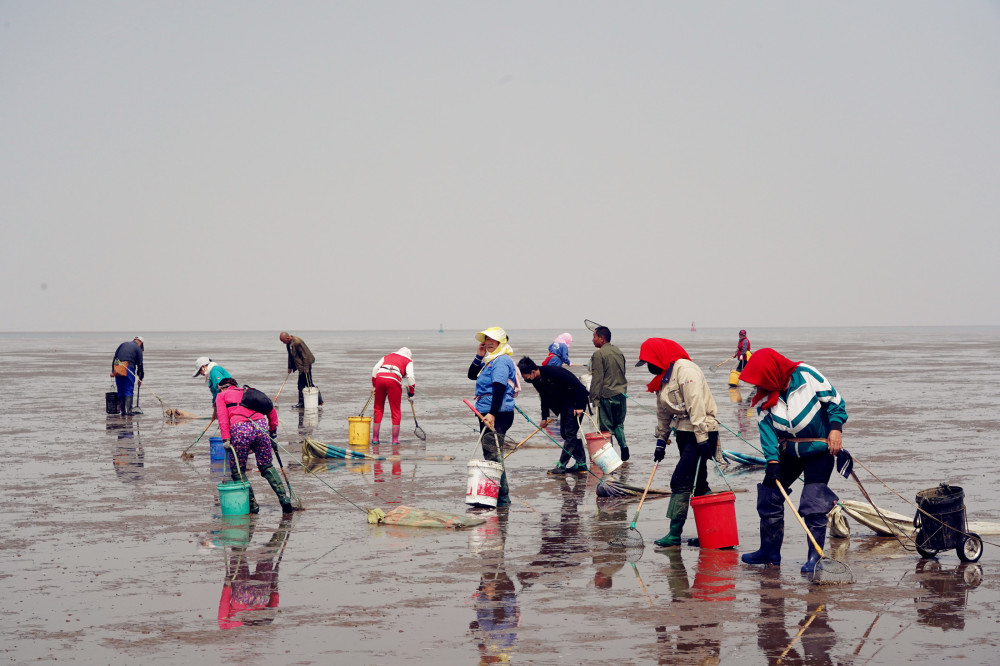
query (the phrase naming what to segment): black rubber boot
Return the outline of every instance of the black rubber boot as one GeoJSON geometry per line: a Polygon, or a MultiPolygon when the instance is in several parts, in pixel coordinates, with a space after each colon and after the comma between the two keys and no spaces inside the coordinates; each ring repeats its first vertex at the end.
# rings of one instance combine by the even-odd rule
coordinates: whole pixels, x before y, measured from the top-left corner
{"type": "Polygon", "coordinates": [[[628,447],[622,444],[621,448],[621,452],[620,456],[622,461],[624,462],[628,461],[630,457],[630,453],[628,447]]]}
{"type": "Polygon", "coordinates": [[[757,510],[760,517],[761,546],[757,551],[742,555],[741,560],[747,564],[766,564],[780,565],[781,558],[780,551],[784,534],[784,514],[783,499],[778,489],[758,484],[757,510]]]}
{"type": "Polygon", "coordinates": [[[292,513],[294,509],[286,493],[283,482],[277,469],[272,465],[261,470],[261,474],[268,482],[275,493],[281,506],[283,513],[292,513]]]}
{"type": "Polygon", "coordinates": [[[122,415],[126,415],[126,404],[124,396],[118,396],[118,414],[122,415]]]}
{"type": "MultiPolygon", "coordinates": [[[[808,550],[807,559],[800,569],[801,573],[812,573],[820,559],[820,556],[815,547],[813,546],[812,541],[807,539],[807,546],[808,550]]],[[[826,520],[826,516],[822,516],[823,522],[819,527],[814,526],[810,521],[805,518],[807,526],[821,549],[824,547],[827,528],[826,520]]]]}
{"type": "Polygon", "coordinates": [[[133,396],[125,396],[125,402],[122,413],[128,415],[133,415],[133,396]]]}

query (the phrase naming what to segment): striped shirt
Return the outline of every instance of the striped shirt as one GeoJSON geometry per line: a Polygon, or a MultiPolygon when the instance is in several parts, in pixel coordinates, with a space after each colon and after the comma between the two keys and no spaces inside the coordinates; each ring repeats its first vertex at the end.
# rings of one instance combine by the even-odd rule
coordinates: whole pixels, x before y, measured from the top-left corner
{"type": "MultiPolygon", "coordinates": [[[[769,410],[758,409],[760,442],[767,461],[777,461],[779,452],[779,438],[827,438],[831,430],[841,430],[848,417],[845,403],[837,391],[827,379],[814,368],[804,363],[796,367],[792,375],[788,388],[780,392],[778,402],[769,410]]],[[[816,454],[827,450],[826,442],[816,441],[788,445],[789,451],[800,456],[816,454]]]]}

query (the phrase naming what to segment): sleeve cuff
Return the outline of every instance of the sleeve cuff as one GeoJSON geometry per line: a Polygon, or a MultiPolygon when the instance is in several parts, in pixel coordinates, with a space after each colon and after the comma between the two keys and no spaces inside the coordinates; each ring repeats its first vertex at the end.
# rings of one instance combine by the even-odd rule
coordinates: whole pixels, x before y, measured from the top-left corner
{"type": "Polygon", "coordinates": [[[829,426],[830,430],[842,431],[843,425],[843,423],[839,422],[831,422],[829,426]]]}

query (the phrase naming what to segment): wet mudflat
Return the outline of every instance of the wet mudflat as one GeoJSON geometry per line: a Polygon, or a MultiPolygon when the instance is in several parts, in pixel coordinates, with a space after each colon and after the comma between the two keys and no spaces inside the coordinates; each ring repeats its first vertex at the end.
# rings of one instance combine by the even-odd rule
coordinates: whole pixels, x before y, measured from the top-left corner
{"type": "MultiPolygon", "coordinates": [[[[465,373],[475,345],[470,333],[302,333],[319,360],[313,372],[327,402],[316,419],[294,411],[294,376],[279,399],[285,466],[306,510],[284,520],[266,482],[250,470],[262,513],[253,517],[221,517],[215,485],[223,477],[222,464],[209,459],[208,433],[194,449],[194,461],[179,458],[208,420],[165,423],[161,406],[209,415],[209,393],[203,382],[190,379],[195,357],[208,353],[242,381],[274,394],[284,377],[284,350],[273,334],[143,334],[147,341],[147,381],[139,396],[144,415],[126,419],[103,415],[111,353],[125,334],[1,335],[0,364],[7,405],[0,418],[4,509],[0,559],[5,593],[0,618],[0,653],[10,663],[57,660],[109,663],[250,662],[290,663],[511,662],[734,663],[995,663],[1000,652],[1000,548],[987,543],[980,563],[963,565],[952,550],[930,561],[855,524],[850,539],[828,539],[830,554],[850,564],[857,582],[836,588],[811,585],[797,571],[806,554],[805,538],[788,512],[782,567],[763,569],[739,564],[739,553],[758,547],[755,488],[762,472],[731,467],[725,470],[735,495],[741,545],[734,550],[654,549],[652,541],[666,533],[665,499],[647,499],[637,525],[647,546],[640,554],[612,549],[607,542],[632,520],[637,503],[597,500],[595,477],[546,477],[556,458],[554,444],[538,435],[507,460],[513,503],[509,511],[481,514],[488,522],[464,531],[369,526],[363,508],[405,505],[465,514],[466,461],[475,454],[474,418],[460,400],[472,392],[465,373]],[[377,451],[402,456],[402,461],[326,461],[309,476],[298,462],[299,443],[305,435],[346,448],[347,418],[364,406],[373,361],[404,344],[413,348],[418,382],[417,414],[428,442],[414,438],[412,414],[404,401],[402,444],[377,451]],[[362,508],[352,506],[320,481],[319,477],[362,508]]],[[[997,407],[1000,403],[1000,331],[994,329],[750,330],[753,347],[772,346],[825,372],[848,402],[845,447],[906,498],[945,481],[964,487],[969,520],[998,522],[997,407]]],[[[621,330],[614,339],[633,363],[640,343],[648,335],[674,336],[705,369],[732,354],[735,332],[677,333],[621,330]]],[[[631,400],[626,428],[634,454],[618,478],[643,486],[651,471],[653,417],[631,400]]],[[[756,443],[755,424],[721,370],[710,375],[723,424],[756,443]]],[[[510,331],[515,352],[541,359],[554,331],[510,331]]],[[[878,505],[907,515],[914,510],[859,468],[858,474],[878,505]]],[[[630,368],[630,396],[650,407],[643,370],[630,368]]],[[[575,331],[571,359],[584,364],[592,351],[586,330],[575,331]]],[[[844,499],[863,499],[853,483],[835,475],[832,487],[844,499]]],[[[517,403],[534,420],[539,416],[537,396],[529,385],[517,403]]],[[[652,485],[666,489],[676,454],[670,450],[652,485]]],[[[751,454],[751,448],[724,429],[723,447],[751,454]]],[[[519,441],[533,430],[519,415],[510,438],[519,441]]],[[[726,485],[714,469],[709,476],[714,490],[726,485]]],[[[696,536],[690,518],[684,536],[696,536]]]]}

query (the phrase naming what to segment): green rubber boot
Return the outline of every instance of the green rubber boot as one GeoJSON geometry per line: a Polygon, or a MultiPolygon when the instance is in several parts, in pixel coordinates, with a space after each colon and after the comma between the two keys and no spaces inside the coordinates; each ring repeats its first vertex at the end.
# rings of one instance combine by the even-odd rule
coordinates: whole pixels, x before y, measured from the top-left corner
{"type": "Polygon", "coordinates": [[[283,513],[292,513],[294,509],[285,491],[285,487],[277,469],[271,465],[261,471],[262,476],[267,480],[275,493],[281,506],[283,513]]]}
{"type": "Polygon", "coordinates": [[[687,516],[690,497],[690,493],[676,493],[671,496],[670,502],[665,516],[671,519],[669,533],[653,543],[659,547],[675,547],[681,545],[681,537],[687,516]]]}

